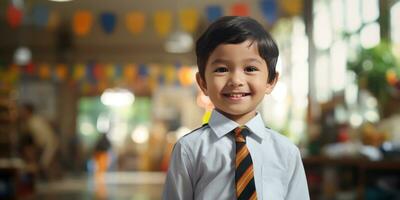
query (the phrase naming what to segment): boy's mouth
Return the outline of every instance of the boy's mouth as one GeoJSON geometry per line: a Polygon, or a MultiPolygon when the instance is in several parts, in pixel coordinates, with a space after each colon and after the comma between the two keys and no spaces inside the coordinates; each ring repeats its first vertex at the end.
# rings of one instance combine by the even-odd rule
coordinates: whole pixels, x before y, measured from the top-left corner
{"type": "Polygon", "coordinates": [[[248,96],[252,93],[223,93],[223,96],[233,99],[239,99],[246,96],[248,96]]]}

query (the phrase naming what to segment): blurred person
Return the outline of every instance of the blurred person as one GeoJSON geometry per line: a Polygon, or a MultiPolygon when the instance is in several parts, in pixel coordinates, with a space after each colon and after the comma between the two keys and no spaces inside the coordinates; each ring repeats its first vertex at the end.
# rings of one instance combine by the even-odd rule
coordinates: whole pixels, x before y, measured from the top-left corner
{"type": "Polygon", "coordinates": [[[100,136],[97,141],[94,148],[94,152],[95,170],[95,178],[101,178],[107,170],[109,165],[110,158],[109,157],[109,151],[111,147],[111,143],[106,133],[101,133],[100,136]]]}
{"type": "Polygon", "coordinates": [[[34,143],[37,148],[39,156],[38,165],[41,178],[48,179],[52,175],[55,169],[54,166],[56,160],[55,158],[58,148],[58,143],[53,129],[49,122],[41,116],[35,113],[35,107],[31,104],[23,104],[20,109],[20,116],[22,128],[22,132],[31,134],[34,143]]]}

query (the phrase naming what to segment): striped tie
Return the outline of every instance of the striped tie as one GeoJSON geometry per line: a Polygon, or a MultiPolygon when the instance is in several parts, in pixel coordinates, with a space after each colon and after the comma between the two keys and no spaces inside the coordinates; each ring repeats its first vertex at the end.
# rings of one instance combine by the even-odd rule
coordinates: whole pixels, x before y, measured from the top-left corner
{"type": "Polygon", "coordinates": [[[245,133],[249,131],[244,125],[243,127],[239,127],[234,130],[235,135],[236,147],[236,166],[235,175],[236,191],[236,195],[238,200],[246,200],[250,199],[252,200],[257,199],[254,180],[253,167],[252,159],[246,144],[245,136],[244,138],[245,133]]]}

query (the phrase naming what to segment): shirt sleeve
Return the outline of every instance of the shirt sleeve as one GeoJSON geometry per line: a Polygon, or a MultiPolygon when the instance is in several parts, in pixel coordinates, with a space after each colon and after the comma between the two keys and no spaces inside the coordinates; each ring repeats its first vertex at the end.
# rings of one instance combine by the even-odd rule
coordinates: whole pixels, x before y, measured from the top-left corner
{"type": "Polygon", "coordinates": [[[292,156],[293,162],[291,163],[290,170],[290,174],[291,174],[288,185],[288,188],[285,200],[296,200],[300,199],[304,200],[308,200],[310,199],[308,189],[306,177],[302,161],[299,150],[296,148],[295,154],[292,156]]]}
{"type": "Polygon", "coordinates": [[[193,190],[193,182],[191,178],[192,171],[192,166],[189,157],[182,144],[179,141],[174,147],[171,158],[164,187],[163,200],[192,200],[194,195],[193,190]]]}

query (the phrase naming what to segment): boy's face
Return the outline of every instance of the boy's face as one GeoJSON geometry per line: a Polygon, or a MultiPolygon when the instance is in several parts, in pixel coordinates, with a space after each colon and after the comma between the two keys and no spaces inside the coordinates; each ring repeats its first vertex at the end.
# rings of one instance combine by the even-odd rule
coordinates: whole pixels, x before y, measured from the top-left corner
{"type": "Polygon", "coordinates": [[[244,124],[255,115],[257,106],[262,100],[265,95],[270,93],[275,86],[277,78],[268,84],[268,68],[264,59],[259,55],[257,43],[247,40],[239,44],[221,44],[212,52],[207,62],[205,70],[205,81],[197,73],[197,80],[200,87],[205,94],[210,98],[217,110],[221,112],[226,116],[240,124],[244,124]]]}

